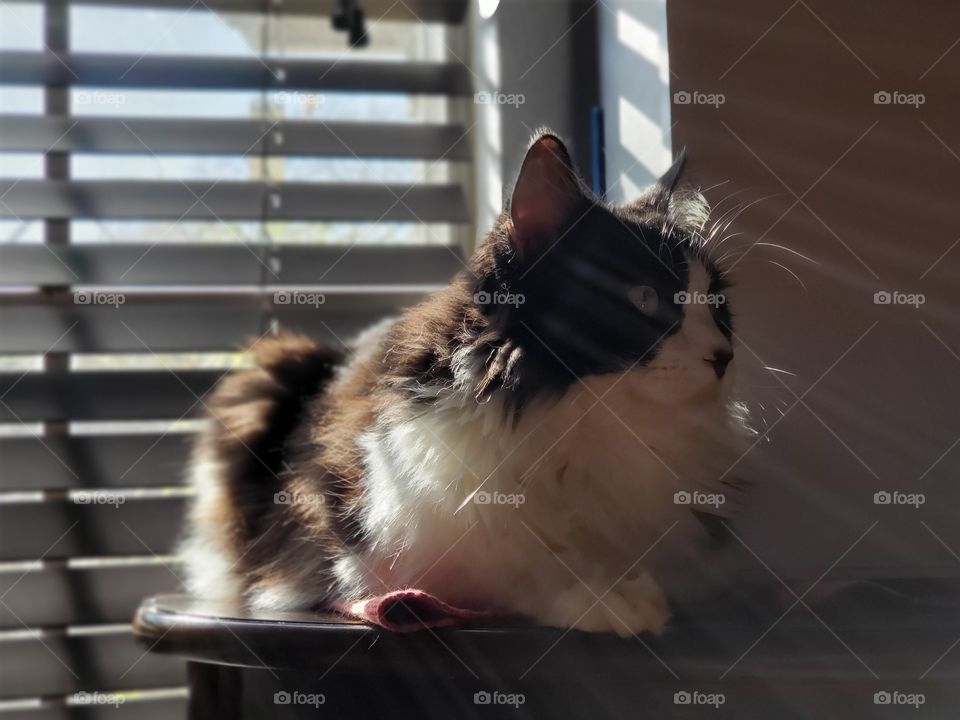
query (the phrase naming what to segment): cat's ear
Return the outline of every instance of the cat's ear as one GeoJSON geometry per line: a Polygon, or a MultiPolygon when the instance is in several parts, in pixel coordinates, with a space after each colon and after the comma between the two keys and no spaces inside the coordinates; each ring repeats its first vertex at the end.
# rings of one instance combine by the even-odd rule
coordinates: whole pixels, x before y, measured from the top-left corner
{"type": "Polygon", "coordinates": [[[650,188],[645,191],[641,197],[637,199],[636,203],[658,206],[665,210],[670,198],[680,181],[687,157],[686,149],[684,146],[672,164],[650,188]]]}
{"type": "Polygon", "coordinates": [[[687,158],[686,147],[683,147],[680,152],[668,170],[658,179],[657,184],[662,192],[671,193],[675,190],[680,180],[687,158]]]}
{"type": "Polygon", "coordinates": [[[563,142],[554,134],[542,133],[531,143],[523,162],[510,200],[510,216],[512,223],[511,239],[518,251],[522,253],[528,250],[538,242],[555,238],[562,229],[584,197],[569,154],[563,142]]]}

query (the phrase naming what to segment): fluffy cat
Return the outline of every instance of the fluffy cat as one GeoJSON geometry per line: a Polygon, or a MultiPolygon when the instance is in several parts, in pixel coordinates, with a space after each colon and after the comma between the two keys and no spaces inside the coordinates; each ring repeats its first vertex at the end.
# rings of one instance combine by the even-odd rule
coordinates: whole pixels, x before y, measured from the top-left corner
{"type": "Polygon", "coordinates": [[[667,598],[702,587],[717,529],[734,503],[735,483],[726,476],[750,436],[745,409],[733,397],[731,319],[724,278],[701,235],[709,211],[701,194],[677,188],[683,158],[635,203],[613,206],[594,198],[581,182],[559,137],[543,131],[530,144],[507,208],[468,265],[448,286],[403,314],[364,333],[349,350],[320,347],[299,336],[281,335],[254,346],[255,365],[227,377],[213,395],[210,428],[195,447],[193,474],[197,491],[184,552],[191,591],[206,598],[242,601],[255,609],[306,609],[408,587],[420,588],[453,605],[527,616],[544,625],[629,634],[663,629],[669,615],[667,598]]]}

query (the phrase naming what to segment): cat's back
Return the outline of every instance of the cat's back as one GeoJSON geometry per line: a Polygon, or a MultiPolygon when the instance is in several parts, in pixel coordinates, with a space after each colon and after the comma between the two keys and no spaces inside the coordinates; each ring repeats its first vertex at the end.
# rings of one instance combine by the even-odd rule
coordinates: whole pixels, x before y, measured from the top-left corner
{"type": "Polygon", "coordinates": [[[300,335],[286,333],[257,341],[248,349],[252,363],[225,376],[204,403],[208,422],[194,444],[189,478],[195,492],[181,549],[186,561],[188,590],[207,599],[236,600],[244,594],[243,579],[248,551],[284,508],[276,503],[276,495],[283,490],[282,480],[290,439],[300,433],[314,399],[325,393],[347,360],[347,352],[319,345],[300,335]]]}

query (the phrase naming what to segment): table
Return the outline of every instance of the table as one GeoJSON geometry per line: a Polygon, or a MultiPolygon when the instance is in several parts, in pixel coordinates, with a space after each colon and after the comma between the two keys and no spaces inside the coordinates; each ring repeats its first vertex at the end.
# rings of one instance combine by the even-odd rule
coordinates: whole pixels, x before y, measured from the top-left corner
{"type": "Polygon", "coordinates": [[[517,624],[466,628],[448,628],[397,635],[334,615],[309,613],[255,614],[238,608],[205,603],[177,594],[144,600],[135,620],[135,631],[146,648],[186,658],[191,695],[190,717],[203,720],[263,718],[681,718],[685,717],[790,718],[822,717],[875,718],[892,711],[914,718],[960,718],[960,647],[944,654],[960,634],[960,604],[939,585],[857,583],[811,610],[800,604],[784,615],[792,601],[753,600],[681,612],[663,636],[626,638],[517,624]]]}

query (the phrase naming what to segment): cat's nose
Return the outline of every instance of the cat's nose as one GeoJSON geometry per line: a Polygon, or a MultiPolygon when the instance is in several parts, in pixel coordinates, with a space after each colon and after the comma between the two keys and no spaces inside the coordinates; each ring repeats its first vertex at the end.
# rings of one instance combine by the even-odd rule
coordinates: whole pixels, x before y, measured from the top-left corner
{"type": "Polygon", "coordinates": [[[732,361],[734,356],[732,351],[727,348],[717,348],[711,357],[705,358],[705,361],[711,365],[718,378],[723,378],[728,365],[732,361]]]}

